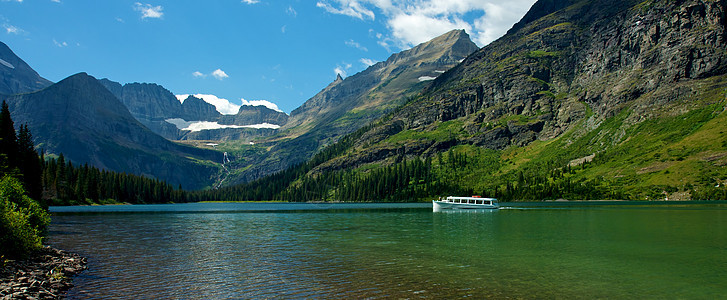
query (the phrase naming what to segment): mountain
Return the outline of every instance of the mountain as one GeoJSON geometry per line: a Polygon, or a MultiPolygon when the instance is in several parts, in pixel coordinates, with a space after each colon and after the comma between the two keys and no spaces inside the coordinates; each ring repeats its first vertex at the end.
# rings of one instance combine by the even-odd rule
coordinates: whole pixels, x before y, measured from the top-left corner
{"type": "Polygon", "coordinates": [[[63,154],[67,159],[79,164],[86,163],[103,169],[149,176],[164,180],[174,185],[180,184],[186,188],[193,189],[202,188],[210,185],[217,170],[215,162],[221,161],[222,153],[175,144],[152,132],[134,118],[124,105],[105,87],[96,79],[84,73],[80,73],[69,77],[40,91],[8,97],[6,100],[16,124],[27,124],[33,135],[35,144],[49,154],[63,154]]]}
{"type": "Polygon", "coordinates": [[[260,106],[242,106],[236,115],[223,115],[211,104],[200,98],[190,95],[183,99],[179,99],[167,89],[157,84],[143,83],[132,83],[123,85],[107,79],[101,79],[100,82],[122,102],[136,119],[154,132],[170,140],[213,140],[217,141],[247,139],[275,134],[277,130],[260,130],[248,128],[225,128],[218,126],[210,126],[206,129],[199,131],[184,130],[187,127],[178,127],[168,120],[173,119],[182,120],[184,124],[193,124],[197,122],[212,122],[221,125],[230,125],[239,126],[260,124],[265,122],[282,126],[287,120],[288,116],[284,113],[260,106]]]}
{"type": "MultiPolygon", "coordinates": [[[[348,133],[378,118],[387,112],[403,104],[407,96],[412,94],[445,71],[454,66],[478,48],[471,40],[465,30],[453,30],[411,49],[394,54],[385,61],[376,64],[344,80],[339,75],[334,82],[292,112],[289,121],[283,128],[288,130],[288,135],[298,135],[301,131],[309,132],[317,126],[326,128],[329,135],[338,136],[348,133]]],[[[330,141],[323,141],[322,145],[326,145],[330,141]]]]}
{"type": "MultiPolygon", "coordinates": [[[[305,164],[269,179],[280,186],[281,178],[291,178],[287,187],[271,198],[284,199],[385,200],[399,201],[443,194],[484,194],[510,200],[575,199],[727,199],[727,137],[724,133],[727,115],[727,1],[697,0],[664,1],[650,0],[538,0],[527,14],[504,36],[472,54],[461,63],[439,76],[402,107],[367,127],[347,136],[305,164]]],[[[263,180],[254,185],[265,186],[268,182],[263,180]]]]}
{"type": "Polygon", "coordinates": [[[224,115],[219,118],[219,123],[229,125],[251,125],[267,123],[269,124],[284,125],[288,122],[289,116],[282,112],[274,110],[264,106],[243,105],[239,109],[237,114],[233,115],[224,115]]]}
{"type": "Polygon", "coordinates": [[[49,86],[53,83],[42,77],[25,62],[20,58],[5,44],[0,41],[0,94],[10,95],[15,94],[26,93],[39,90],[49,86]]]}
{"type": "Polygon", "coordinates": [[[174,95],[163,87],[157,84],[139,83],[121,84],[104,78],[98,81],[105,87],[124,104],[133,117],[154,132],[168,139],[175,140],[180,134],[179,128],[165,121],[166,119],[183,116],[183,110],[181,105],[174,95]]]}
{"type": "MultiPolygon", "coordinates": [[[[216,120],[222,117],[222,116],[217,110],[215,106],[211,104],[206,102],[202,99],[189,95],[181,104],[181,114],[173,115],[169,114],[163,119],[167,119],[173,117],[180,117],[186,120],[194,120],[209,121],[216,120]]],[[[179,104],[179,101],[176,102],[179,104]]]]}
{"type": "Polygon", "coordinates": [[[454,30],[410,49],[392,55],[385,61],[377,63],[363,71],[344,79],[340,75],[329,85],[292,112],[289,118],[278,134],[263,141],[267,145],[272,145],[272,149],[263,155],[262,159],[253,159],[237,167],[247,169],[239,174],[239,178],[229,181],[234,182],[249,181],[265,175],[274,173],[306,160],[325,147],[335,142],[342,136],[350,133],[366,125],[399,107],[438,76],[457,64],[470,54],[479,49],[470,39],[468,34],[463,30],[454,30]]]}

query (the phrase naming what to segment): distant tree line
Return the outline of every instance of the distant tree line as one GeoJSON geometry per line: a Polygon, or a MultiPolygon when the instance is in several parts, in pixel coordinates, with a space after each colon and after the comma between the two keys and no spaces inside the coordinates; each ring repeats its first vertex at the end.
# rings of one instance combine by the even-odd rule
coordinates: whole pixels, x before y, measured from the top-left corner
{"type": "Polygon", "coordinates": [[[53,157],[46,157],[42,152],[38,153],[33,142],[31,133],[26,124],[20,125],[17,136],[7,103],[3,102],[0,114],[0,176],[10,176],[16,178],[21,184],[26,194],[44,207],[51,205],[72,205],[117,202],[123,202],[136,204],[143,203],[153,203],[186,202],[186,193],[179,187],[175,187],[161,180],[131,174],[107,171],[86,164],[77,166],[64,158],[63,154],[53,157]]]}
{"type": "Polygon", "coordinates": [[[42,160],[42,199],[53,205],[77,205],[101,203],[121,202],[135,204],[153,203],[186,202],[186,193],[179,187],[175,189],[172,185],[160,180],[131,174],[114,172],[103,170],[87,165],[75,166],[61,154],[56,158],[47,158],[42,160]]]}

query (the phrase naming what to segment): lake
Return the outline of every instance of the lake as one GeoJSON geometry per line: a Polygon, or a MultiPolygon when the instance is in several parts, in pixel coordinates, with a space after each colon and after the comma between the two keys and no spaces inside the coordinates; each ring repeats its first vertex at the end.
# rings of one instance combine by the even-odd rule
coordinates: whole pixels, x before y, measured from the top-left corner
{"type": "Polygon", "coordinates": [[[395,204],[203,203],[129,206],[54,207],[48,242],[52,246],[81,254],[88,258],[88,269],[73,279],[76,286],[68,293],[69,299],[150,298],[213,299],[264,298],[446,298],[464,297],[485,298],[687,298],[715,299],[727,296],[727,204],[648,205],[624,202],[620,204],[580,205],[558,203],[542,204],[503,204],[504,209],[432,212],[431,203],[395,204]]]}

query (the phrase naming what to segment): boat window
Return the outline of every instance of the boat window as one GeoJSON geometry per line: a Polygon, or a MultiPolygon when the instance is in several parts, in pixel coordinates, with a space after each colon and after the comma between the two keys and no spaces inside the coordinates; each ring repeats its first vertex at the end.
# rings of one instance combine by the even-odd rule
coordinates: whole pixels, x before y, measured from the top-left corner
{"type": "Polygon", "coordinates": [[[483,201],[481,200],[476,200],[476,204],[483,204],[483,201]]]}
{"type": "Polygon", "coordinates": [[[474,204],[475,202],[475,200],[471,199],[469,201],[470,204],[474,204]]]}

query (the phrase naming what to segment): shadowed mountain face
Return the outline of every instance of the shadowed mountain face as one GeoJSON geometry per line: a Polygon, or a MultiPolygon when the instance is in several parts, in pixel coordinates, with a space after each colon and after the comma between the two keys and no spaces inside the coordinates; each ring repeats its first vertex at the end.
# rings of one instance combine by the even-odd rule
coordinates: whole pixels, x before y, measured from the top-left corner
{"type": "Polygon", "coordinates": [[[232,182],[247,181],[276,172],[306,160],[322,148],[337,141],[340,137],[366,125],[390,112],[405,103],[410,96],[415,95],[433,80],[460,62],[471,53],[479,49],[471,40],[465,30],[453,30],[430,41],[393,55],[385,61],[377,63],[363,71],[344,79],[339,77],[332,83],[292,112],[287,122],[276,136],[267,140],[275,146],[261,159],[252,159],[255,163],[232,182]]]}
{"type": "Polygon", "coordinates": [[[49,86],[53,83],[42,77],[20,58],[5,44],[0,41],[0,94],[8,95],[26,93],[39,90],[49,86]]]}
{"type": "Polygon", "coordinates": [[[20,95],[12,96],[6,99],[16,124],[28,124],[37,146],[50,154],[61,154],[75,163],[88,163],[99,168],[148,176],[165,180],[173,185],[180,184],[186,188],[200,188],[210,185],[212,175],[217,171],[212,162],[221,160],[222,154],[217,152],[179,145],[169,141],[154,133],[137,121],[114,95],[94,78],[84,73],[80,73],[67,78],[41,91],[20,95]]]}

